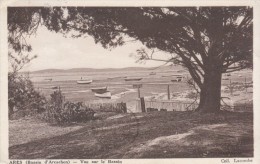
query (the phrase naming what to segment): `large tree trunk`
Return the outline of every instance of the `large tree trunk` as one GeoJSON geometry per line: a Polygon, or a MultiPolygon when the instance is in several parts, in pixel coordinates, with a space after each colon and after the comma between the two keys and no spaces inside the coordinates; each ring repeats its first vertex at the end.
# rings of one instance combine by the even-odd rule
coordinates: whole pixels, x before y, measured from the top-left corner
{"type": "Polygon", "coordinates": [[[221,82],[222,74],[220,70],[215,70],[217,69],[205,72],[204,81],[203,85],[201,89],[200,96],[200,101],[197,111],[205,112],[219,112],[220,110],[221,92],[221,82]]]}

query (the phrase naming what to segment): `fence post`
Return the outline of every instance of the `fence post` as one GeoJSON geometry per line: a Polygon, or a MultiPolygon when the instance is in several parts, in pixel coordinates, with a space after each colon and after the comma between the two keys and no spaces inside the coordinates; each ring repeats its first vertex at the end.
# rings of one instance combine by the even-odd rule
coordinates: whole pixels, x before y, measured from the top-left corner
{"type": "Polygon", "coordinates": [[[167,90],[168,96],[168,100],[170,100],[170,85],[168,83],[167,90]]]}
{"type": "Polygon", "coordinates": [[[141,104],[141,108],[142,112],[146,112],[145,108],[145,104],[144,97],[142,97],[140,98],[141,104]]]}
{"type": "Polygon", "coordinates": [[[138,98],[142,97],[141,96],[140,92],[140,88],[138,86],[138,98]]]}
{"type": "Polygon", "coordinates": [[[121,105],[123,113],[127,113],[127,110],[126,103],[121,102],[121,105]]]}
{"type": "Polygon", "coordinates": [[[245,78],[245,88],[247,94],[247,87],[246,76],[245,78]]]}

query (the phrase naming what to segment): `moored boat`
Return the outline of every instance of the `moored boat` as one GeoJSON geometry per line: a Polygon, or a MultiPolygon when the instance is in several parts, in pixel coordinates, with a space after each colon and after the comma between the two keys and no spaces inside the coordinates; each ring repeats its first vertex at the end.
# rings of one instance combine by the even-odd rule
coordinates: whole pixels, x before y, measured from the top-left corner
{"type": "Polygon", "coordinates": [[[139,81],[143,79],[141,78],[127,78],[123,80],[127,81],[139,81]]]}
{"type": "Polygon", "coordinates": [[[183,78],[182,76],[176,76],[178,77],[174,77],[176,78],[171,80],[173,82],[180,82],[184,79],[183,78]]]}
{"type": "Polygon", "coordinates": [[[77,83],[80,84],[88,84],[92,83],[92,80],[78,80],[77,83]]]}
{"type": "MultiPolygon", "coordinates": [[[[41,87],[41,89],[59,89],[59,87],[57,86],[51,86],[47,87],[41,87]]],[[[39,88],[40,90],[40,87],[39,88]]]]}
{"type": "Polygon", "coordinates": [[[175,77],[179,77],[183,75],[179,74],[173,74],[171,75],[163,75],[160,77],[173,77],[171,76],[175,77]]]}
{"type": "Polygon", "coordinates": [[[106,98],[111,99],[111,95],[112,97],[111,92],[107,91],[109,92],[101,93],[103,94],[95,93],[96,98],[97,97],[102,98],[106,98]]]}
{"type": "Polygon", "coordinates": [[[170,81],[174,82],[178,82],[178,79],[173,79],[170,81]]]}
{"type": "Polygon", "coordinates": [[[126,76],[118,76],[116,77],[110,77],[106,79],[115,79],[126,78],[126,76]]]}
{"type": "Polygon", "coordinates": [[[97,88],[91,88],[91,91],[95,93],[101,94],[107,92],[107,87],[99,87],[97,88]]]}
{"type": "Polygon", "coordinates": [[[160,77],[171,77],[175,75],[173,75],[163,75],[160,77]]]}
{"type": "Polygon", "coordinates": [[[229,73],[227,73],[226,76],[231,76],[231,74],[229,73]]]}
{"type": "Polygon", "coordinates": [[[52,78],[46,78],[48,79],[44,79],[47,81],[52,81],[52,78]]]}
{"type": "Polygon", "coordinates": [[[51,86],[50,89],[58,89],[60,87],[56,86],[51,86]]]}

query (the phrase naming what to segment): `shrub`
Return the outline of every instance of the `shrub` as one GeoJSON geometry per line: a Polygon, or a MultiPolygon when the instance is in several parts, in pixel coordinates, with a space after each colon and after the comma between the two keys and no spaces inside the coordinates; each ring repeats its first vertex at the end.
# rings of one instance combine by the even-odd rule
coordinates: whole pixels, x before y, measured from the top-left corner
{"type": "Polygon", "coordinates": [[[43,117],[49,122],[61,124],[63,124],[75,122],[86,122],[94,119],[94,114],[95,112],[91,109],[87,107],[84,106],[82,102],[79,102],[75,103],[67,101],[65,103],[65,99],[60,90],[58,90],[51,94],[51,99],[46,106],[46,110],[43,117]]]}
{"type": "Polygon", "coordinates": [[[8,98],[9,114],[9,118],[12,118],[12,116],[15,112],[22,111],[26,111],[24,116],[37,113],[44,111],[44,107],[46,103],[46,101],[45,97],[35,90],[33,85],[30,79],[29,80],[29,75],[21,75],[17,73],[9,73],[8,76],[8,98]]]}

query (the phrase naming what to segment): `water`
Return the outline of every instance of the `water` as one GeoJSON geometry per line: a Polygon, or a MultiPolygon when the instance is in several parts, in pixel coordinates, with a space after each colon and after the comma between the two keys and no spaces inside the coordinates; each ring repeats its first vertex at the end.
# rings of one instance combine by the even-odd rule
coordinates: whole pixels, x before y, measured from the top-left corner
{"type": "Polygon", "coordinates": [[[50,97],[50,94],[56,89],[50,89],[53,87],[59,87],[62,91],[66,98],[71,101],[79,101],[88,102],[101,101],[126,102],[134,100],[137,98],[137,89],[133,89],[133,84],[143,84],[143,87],[139,90],[141,90],[141,96],[150,96],[154,93],[158,93],[167,92],[167,87],[169,83],[171,92],[179,92],[190,88],[184,83],[172,83],[170,79],[174,78],[170,76],[166,77],[161,77],[163,76],[172,75],[173,73],[169,71],[165,72],[157,72],[156,75],[149,75],[151,71],[127,71],[123,72],[115,71],[110,72],[88,72],[48,73],[35,73],[30,75],[35,87],[43,94],[47,97],[50,97]],[[111,100],[106,100],[96,97],[93,92],[92,93],[90,88],[103,87],[107,86],[112,95],[111,100]],[[91,79],[94,81],[90,84],[77,84],[77,80],[81,80],[81,77],[91,79]],[[135,77],[140,77],[143,79],[140,81],[125,81],[123,78],[127,76],[128,78],[135,77]],[[48,79],[52,79],[52,81],[46,80],[48,79]]]}

